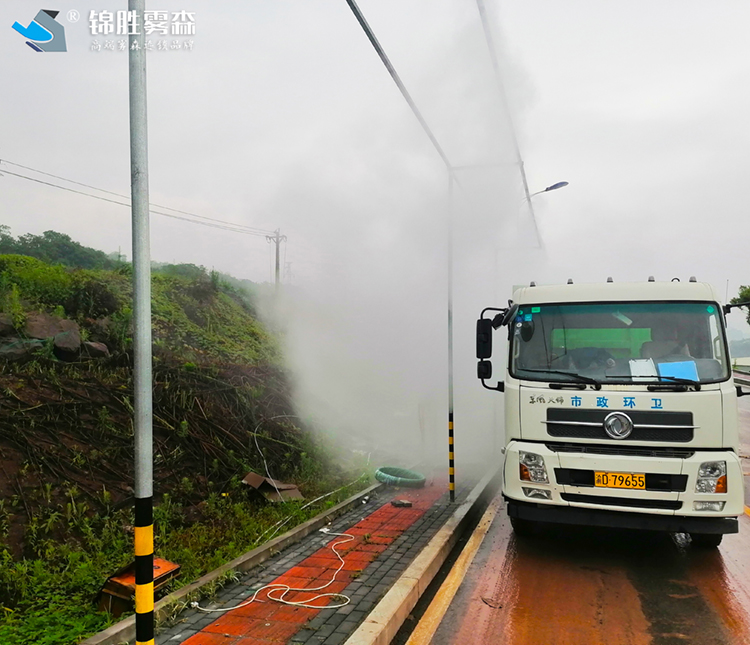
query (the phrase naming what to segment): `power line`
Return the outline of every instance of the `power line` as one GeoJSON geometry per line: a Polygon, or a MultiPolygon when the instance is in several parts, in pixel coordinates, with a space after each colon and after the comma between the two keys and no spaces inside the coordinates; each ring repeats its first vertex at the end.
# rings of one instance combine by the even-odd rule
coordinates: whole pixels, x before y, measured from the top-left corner
{"type": "Polygon", "coordinates": [[[453,173],[452,167],[446,155],[422,115],[399,76],[356,3],[355,0],[346,0],[355,17],[364,31],[371,43],[417,119],[443,161],[449,173],[453,173]]]}
{"type": "MultiPolygon", "coordinates": [[[[226,225],[201,221],[181,216],[149,209],[152,214],[158,215],[187,222],[198,225],[250,235],[265,237],[266,233],[245,228],[240,225],[236,225],[229,222],[225,222],[226,225]]],[[[65,191],[81,195],[122,206],[131,207],[129,203],[122,202],[55,184],[16,173],[3,169],[3,173],[6,174],[65,191]]],[[[216,220],[218,223],[222,220],[216,220]]]]}
{"type": "MultiPolygon", "coordinates": [[[[131,199],[126,195],[118,193],[80,182],[3,159],[0,163],[3,163],[57,179],[76,185],[84,187],[125,199],[131,199]]],[[[161,205],[150,203],[150,206],[183,214],[188,216],[239,228],[255,231],[260,235],[264,235],[272,233],[272,231],[221,220],[161,205]]],[[[90,194],[81,192],[81,194],[96,198],[103,199],[90,194]]],[[[78,192],[51,184],[45,184],[52,186],[57,187],[74,192],[78,192]]],[[[21,175],[14,175],[16,176],[44,183],[21,175]]],[[[5,170],[9,174],[14,174],[6,170],[5,170]]],[[[168,216],[167,214],[159,213],[168,216]]]]}

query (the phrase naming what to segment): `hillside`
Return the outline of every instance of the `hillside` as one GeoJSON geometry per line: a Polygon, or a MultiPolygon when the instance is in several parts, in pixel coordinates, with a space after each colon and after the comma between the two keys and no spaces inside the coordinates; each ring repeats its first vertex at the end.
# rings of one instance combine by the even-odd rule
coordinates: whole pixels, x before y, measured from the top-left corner
{"type": "MultiPolygon", "coordinates": [[[[7,609],[0,621],[0,643],[72,643],[110,623],[112,618],[93,609],[93,600],[106,577],[131,560],[133,480],[131,266],[119,262],[108,268],[75,268],[16,254],[0,255],[0,537],[0,604],[7,609]]],[[[265,475],[264,458],[273,477],[296,483],[308,497],[343,486],[363,471],[316,437],[295,413],[277,339],[256,317],[253,295],[217,275],[192,265],[164,265],[153,274],[154,417],[154,481],[157,554],[183,565],[182,585],[254,546],[269,525],[291,513],[301,521],[298,502],[274,507],[251,495],[240,481],[250,470],[265,475]]]]}

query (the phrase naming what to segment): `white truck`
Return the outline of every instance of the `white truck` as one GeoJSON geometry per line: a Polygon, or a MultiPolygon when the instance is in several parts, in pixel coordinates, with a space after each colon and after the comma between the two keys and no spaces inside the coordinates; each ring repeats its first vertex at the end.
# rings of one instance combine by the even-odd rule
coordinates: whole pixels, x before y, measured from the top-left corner
{"type": "Polygon", "coordinates": [[[655,282],[651,277],[646,283],[569,284],[517,288],[507,309],[485,308],[477,325],[478,376],[486,388],[504,392],[505,426],[503,493],[514,530],[520,534],[543,522],[690,533],[694,546],[717,547],[725,533],[738,532],[738,516],[744,512],[743,476],[738,449],[737,397],[745,394],[733,382],[723,318],[733,305],[721,306],[711,285],[690,281],[655,282]],[[508,355],[504,380],[490,386],[493,331],[507,325],[508,355]]]}

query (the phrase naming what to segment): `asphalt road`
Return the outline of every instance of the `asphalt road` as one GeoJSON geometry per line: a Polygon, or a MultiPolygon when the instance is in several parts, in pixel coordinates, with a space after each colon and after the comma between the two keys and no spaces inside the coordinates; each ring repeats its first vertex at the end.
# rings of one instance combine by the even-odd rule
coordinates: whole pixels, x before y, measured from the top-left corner
{"type": "MultiPolygon", "coordinates": [[[[686,536],[570,527],[559,527],[530,538],[518,539],[512,532],[504,509],[500,509],[430,643],[437,645],[480,643],[523,645],[728,645],[750,644],[750,514],[740,519],[740,534],[725,536],[722,545],[716,550],[694,550],[686,536]]],[[[741,448],[746,476],[750,473],[750,397],[740,399],[741,448]]],[[[750,503],[750,476],[745,477],[746,501],[750,503]]]]}

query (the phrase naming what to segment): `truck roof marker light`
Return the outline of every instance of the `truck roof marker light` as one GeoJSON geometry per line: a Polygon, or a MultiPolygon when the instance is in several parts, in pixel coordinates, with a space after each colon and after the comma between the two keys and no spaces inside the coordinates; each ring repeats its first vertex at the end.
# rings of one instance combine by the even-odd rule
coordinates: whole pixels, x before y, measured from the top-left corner
{"type": "Polygon", "coordinates": [[[531,287],[535,287],[536,286],[536,282],[535,281],[531,281],[529,286],[531,287]]]}
{"type": "Polygon", "coordinates": [[[693,283],[697,282],[697,280],[695,276],[690,276],[689,281],[689,282],[693,283]]]}
{"type": "Polygon", "coordinates": [[[653,275],[652,275],[648,277],[648,282],[655,282],[655,279],[653,275]]]}
{"type": "Polygon", "coordinates": [[[573,280],[572,278],[568,278],[567,283],[568,284],[573,284],[573,280]]]}
{"type": "Polygon", "coordinates": [[[609,278],[608,276],[606,282],[609,283],[613,283],[613,278],[610,276],[609,278]]]}

